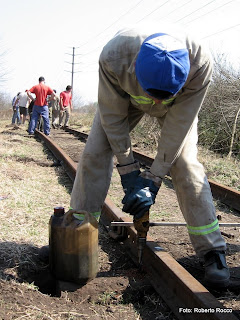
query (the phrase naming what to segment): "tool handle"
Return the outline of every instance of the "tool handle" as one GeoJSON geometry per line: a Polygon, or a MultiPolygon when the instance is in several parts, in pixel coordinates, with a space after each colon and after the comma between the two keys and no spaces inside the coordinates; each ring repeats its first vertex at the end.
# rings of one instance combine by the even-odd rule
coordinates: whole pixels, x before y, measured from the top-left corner
{"type": "Polygon", "coordinates": [[[133,221],[134,225],[134,226],[137,232],[138,237],[141,238],[146,238],[147,234],[147,233],[149,230],[149,211],[147,211],[141,218],[135,219],[135,217],[133,221]]]}

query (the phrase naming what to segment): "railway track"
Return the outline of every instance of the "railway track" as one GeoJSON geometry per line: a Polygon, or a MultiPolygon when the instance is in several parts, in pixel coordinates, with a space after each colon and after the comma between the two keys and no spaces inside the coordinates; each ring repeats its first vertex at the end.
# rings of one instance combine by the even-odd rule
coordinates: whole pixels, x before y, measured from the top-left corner
{"type": "MultiPolygon", "coordinates": [[[[218,199],[218,200],[236,210],[240,211],[240,192],[229,187],[216,182],[210,179],[208,179],[211,189],[214,198],[218,199]]],[[[142,153],[137,151],[133,151],[135,159],[139,161],[142,165],[150,167],[154,159],[142,153]]],[[[84,140],[87,140],[88,135],[85,133],[75,130],[71,128],[64,129],[68,132],[78,136],[79,137],[84,140]]]]}
{"type": "MultiPolygon", "coordinates": [[[[151,283],[156,290],[170,307],[178,319],[238,319],[236,315],[232,313],[230,309],[225,308],[221,302],[217,300],[215,296],[211,293],[168,253],[152,237],[148,236],[143,258],[143,267],[146,272],[151,283]],[[207,315],[202,310],[207,310],[207,315]]],[[[37,131],[38,137],[43,140],[48,147],[61,164],[65,167],[66,171],[71,179],[74,180],[76,172],[77,164],[64,150],[54,143],[54,140],[37,131]]],[[[104,204],[101,217],[101,222],[109,232],[111,221],[128,222],[133,220],[128,217],[113,203],[111,199],[107,197],[104,204]]],[[[117,227],[113,230],[116,239],[120,239],[128,249],[133,260],[137,262],[137,235],[134,227],[117,227]]],[[[233,203],[237,202],[237,198],[239,203],[239,196],[238,192],[234,193],[231,189],[231,197],[227,191],[222,191],[218,194],[224,194],[223,199],[226,203],[233,199],[233,203]]],[[[151,164],[152,159],[142,154],[135,152],[135,157],[143,164],[147,166],[151,164]]],[[[84,141],[87,139],[87,134],[68,128],[65,130],[79,137],[78,138],[84,141]]],[[[216,190],[220,189],[216,187],[216,190]]]]}

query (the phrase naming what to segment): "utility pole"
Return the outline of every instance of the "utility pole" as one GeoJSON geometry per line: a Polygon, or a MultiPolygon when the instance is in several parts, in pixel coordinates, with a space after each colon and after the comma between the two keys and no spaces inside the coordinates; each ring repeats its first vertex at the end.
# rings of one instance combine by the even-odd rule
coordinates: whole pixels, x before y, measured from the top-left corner
{"type": "MultiPolygon", "coordinates": [[[[81,64],[79,63],[75,63],[75,55],[76,57],[75,51],[76,47],[73,47],[73,49],[72,54],[68,54],[71,55],[72,55],[72,61],[71,63],[66,61],[67,63],[72,64],[72,71],[64,70],[67,72],[71,72],[71,78],[72,94],[72,98],[73,96],[73,91],[74,77],[74,73],[78,72],[82,72],[80,71],[74,71],[74,68],[75,64],[81,64]]],[[[82,54],[78,54],[76,55],[80,55],[82,54]]]]}
{"type": "Polygon", "coordinates": [[[73,47],[72,62],[72,78],[71,82],[72,90],[72,97],[73,95],[73,82],[74,68],[74,61],[75,51],[75,47],[73,47]]]}

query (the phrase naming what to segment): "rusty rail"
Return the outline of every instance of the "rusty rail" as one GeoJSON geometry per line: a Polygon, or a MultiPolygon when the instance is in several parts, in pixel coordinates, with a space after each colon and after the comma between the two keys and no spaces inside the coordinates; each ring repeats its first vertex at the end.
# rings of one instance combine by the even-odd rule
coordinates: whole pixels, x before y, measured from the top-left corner
{"type": "MultiPolygon", "coordinates": [[[[239,191],[229,187],[216,182],[210,179],[208,179],[211,189],[214,198],[219,200],[233,209],[240,211],[240,193],[239,191]]],[[[150,167],[154,159],[142,153],[137,151],[133,151],[134,158],[139,161],[142,165],[149,167],[150,167]]],[[[67,131],[73,134],[77,135],[83,139],[87,139],[88,135],[79,131],[70,128],[66,128],[66,132],[67,131]]]]}
{"type": "MultiPolygon", "coordinates": [[[[234,189],[227,186],[225,186],[210,179],[208,179],[208,181],[210,185],[213,196],[215,198],[219,200],[223,203],[227,205],[236,210],[240,211],[240,192],[234,189]]],[[[154,159],[145,155],[145,154],[139,152],[133,151],[134,155],[135,158],[141,163],[150,167],[154,159]]]]}
{"type": "MultiPolygon", "coordinates": [[[[146,272],[152,285],[170,307],[178,319],[182,319],[193,320],[191,319],[202,320],[206,319],[213,320],[236,320],[237,318],[233,313],[225,313],[221,310],[227,310],[214,296],[163,249],[149,235],[143,257],[143,268],[146,272]],[[208,310],[207,313],[199,312],[204,309],[208,310]],[[198,312],[193,312],[197,309],[198,312]]],[[[77,166],[69,156],[49,138],[36,129],[36,135],[42,139],[53,153],[61,162],[67,170],[67,172],[73,182],[76,172],[77,166]]],[[[108,230],[112,221],[117,221],[128,222],[132,220],[128,217],[107,197],[102,210],[101,221],[108,230]]],[[[125,227],[127,232],[127,236],[123,242],[128,249],[134,261],[137,261],[137,235],[134,227],[125,227]]]]}

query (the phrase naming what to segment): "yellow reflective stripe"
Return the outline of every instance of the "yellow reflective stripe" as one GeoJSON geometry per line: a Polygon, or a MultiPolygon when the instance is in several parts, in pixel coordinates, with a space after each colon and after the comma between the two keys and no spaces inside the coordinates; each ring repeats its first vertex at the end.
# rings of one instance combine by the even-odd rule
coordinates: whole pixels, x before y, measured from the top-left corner
{"type": "Polygon", "coordinates": [[[172,103],[175,99],[174,97],[166,100],[164,100],[162,102],[162,104],[165,105],[172,103]]]}
{"type": "MultiPolygon", "coordinates": [[[[82,214],[75,213],[72,215],[81,221],[83,221],[85,216],[86,215],[82,214]]],[[[102,212],[94,212],[90,214],[92,215],[98,220],[99,220],[101,213],[102,212]]],[[[69,210],[73,210],[72,206],[71,208],[70,206],[69,210]]]]}
{"type": "Polygon", "coordinates": [[[200,230],[210,228],[213,226],[214,226],[218,223],[218,219],[217,219],[210,224],[203,226],[195,227],[187,225],[188,230],[189,229],[196,230],[200,230]]]}
{"type": "MultiPolygon", "coordinates": [[[[152,99],[147,97],[141,96],[137,96],[129,94],[137,103],[142,104],[150,104],[154,105],[155,103],[156,102],[152,99]]],[[[165,100],[164,99],[161,103],[164,105],[167,105],[171,103],[175,100],[175,97],[172,97],[172,98],[165,100]]]]}
{"type": "Polygon", "coordinates": [[[102,212],[93,212],[95,213],[90,213],[97,219],[95,220],[99,221],[101,213],[102,212]]]}
{"type": "MultiPolygon", "coordinates": [[[[83,221],[85,216],[84,214],[80,214],[74,213],[73,216],[78,219],[78,220],[83,221]]],[[[98,220],[100,218],[101,212],[95,212],[90,214],[93,216],[98,220]]]]}
{"type": "Polygon", "coordinates": [[[93,212],[95,213],[90,213],[95,217],[99,217],[101,214],[101,212],[93,212]]]}
{"type": "Polygon", "coordinates": [[[196,235],[205,235],[213,232],[217,230],[218,228],[219,230],[219,225],[214,228],[210,230],[202,232],[195,232],[189,231],[188,230],[189,234],[196,235]]]}
{"type": "Polygon", "coordinates": [[[187,225],[188,230],[189,234],[198,235],[203,235],[211,233],[215,231],[220,228],[219,227],[218,220],[216,219],[215,221],[208,225],[196,227],[191,226],[187,225]],[[205,230],[208,229],[210,230],[205,230]],[[206,231],[201,231],[204,230],[206,231]]]}
{"type": "Polygon", "coordinates": [[[155,104],[155,101],[154,103],[153,99],[147,97],[141,96],[136,96],[129,94],[137,103],[142,104],[155,104]]]}

